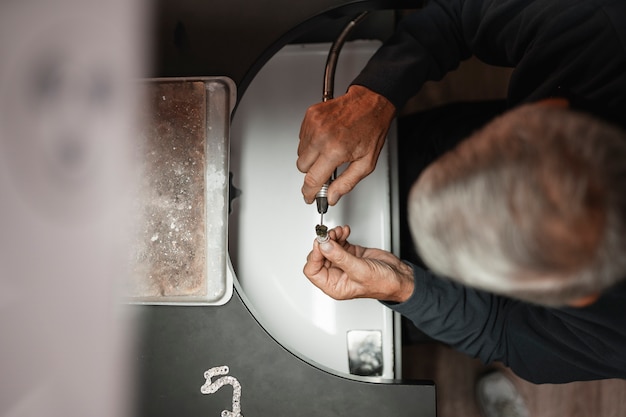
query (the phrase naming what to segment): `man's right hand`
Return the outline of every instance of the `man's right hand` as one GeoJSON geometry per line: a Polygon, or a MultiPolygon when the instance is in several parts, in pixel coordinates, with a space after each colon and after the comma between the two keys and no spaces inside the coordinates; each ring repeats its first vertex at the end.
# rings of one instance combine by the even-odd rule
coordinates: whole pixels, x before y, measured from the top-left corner
{"type": "Polygon", "coordinates": [[[310,204],[314,201],[316,194],[330,177],[335,169],[344,163],[349,163],[347,169],[338,176],[328,189],[328,203],[334,206],[340,197],[351,191],[357,183],[371,173],[374,169],[396,109],[392,103],[382,96],[362,86],[352,85],[345,95],[310,107],[307,111],[301,127],[297,164],[298,169],[305,174],[302,190],[305,201],[310,204]]]}

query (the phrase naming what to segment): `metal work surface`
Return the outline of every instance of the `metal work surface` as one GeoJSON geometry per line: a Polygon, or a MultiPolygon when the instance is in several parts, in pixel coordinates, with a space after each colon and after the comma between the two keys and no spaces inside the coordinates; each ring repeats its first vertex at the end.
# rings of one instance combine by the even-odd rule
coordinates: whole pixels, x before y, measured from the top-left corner
{"type": "MultiPolygon", "coordinates": [[[[379,330],[382,334],[383,377],[393,378],[396,348],[393,339],[393,312],[376,300],[368,299],[337,301],[324,294],[307,279],[302,271],[315,236],[314,228],[321,218],[314,205],[304,204],[300,191],[303,175],[293,171],[298,143],[297,139],[303,114],[310,103],[320,99],[322,87],[320,80],[330,43],[287,45],[259,71],[238,106],[231,131],[231,169],[234,185],[241,189],[241,195],[233,201],[233,209],[229,218],[229,253],[239,282],[255,313],[255,317],[278,342],[317,363],[344,373],[349,373],[348,350],[346,346],[346,333],[352,330],[379,330]]],[[[324,216],[325,224],[330,228],[345,224],[351,225],[351,240],[367,247],[374,247],[389,251],[392,247],[392,203],[388,197],[394,192],[390,172],[390,150],[395,144],[395,132],[391,128],[385,145],[381,150],[376,171],[367,177],[324,216]]],[[[338,91],[345,91],[348,83],[364,65],[381,43],[374,41],[353,41],[346,44],[339,60],[336,84],[338,91]]]]}
{"type": "MultiPolygon", "coordinates": [[[[430,381],[368,381],[336,375],[302,359],[284,348],[267,333],[250,312],[246,298],[235,279],[235,292],[225,305],[204,307],[149,305],[133,307],[142,319],[135,363],[137,367],[137,416],[272,416],[295,415],[304,417],[321,415],[434,417],[436,413],[435,386],[430,381]]],[[[352,16],[364,10],[417,7],[414,3],[397,1],[387,2],[326,0],[310,2],[294,2],[290,0],[209,2],[194,0],[157,0],[154,49],[155,71],[150,75],[159,77],[226,76],[235,81],[239,98],[256,73],[275,52],[311,27],[352,16]]]]}

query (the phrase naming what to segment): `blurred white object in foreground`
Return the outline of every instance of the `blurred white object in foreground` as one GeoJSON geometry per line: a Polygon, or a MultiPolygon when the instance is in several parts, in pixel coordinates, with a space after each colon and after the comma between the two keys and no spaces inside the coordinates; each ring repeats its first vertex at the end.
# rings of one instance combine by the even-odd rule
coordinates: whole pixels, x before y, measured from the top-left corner
{"type": "Polygon", "coordinates": [[[133,106],[137,97],[132,86],[141,69],[143,34],[140,30],[140,2],[115,0],[107,2],[62,0],[60,1],[0,2],[0,353],[0,416],[118,416],[126,413],[130,383],[126,374],[129,340],[124,330],[129,326],[119,302],[117,283],[125,269],[125,239],[130,152],[126,149],[132,136],[133,106]]]}

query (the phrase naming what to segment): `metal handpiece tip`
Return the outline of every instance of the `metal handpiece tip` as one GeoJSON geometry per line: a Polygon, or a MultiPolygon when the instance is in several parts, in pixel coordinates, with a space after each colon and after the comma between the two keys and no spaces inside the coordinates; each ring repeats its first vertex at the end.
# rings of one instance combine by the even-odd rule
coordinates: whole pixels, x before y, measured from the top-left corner
{"type": "Polygon", "coordinates": [[[316,197],[316,204],[318,213],[323,214],[327,212],[328,208],[328,202],[327,197],[316,197]]]}

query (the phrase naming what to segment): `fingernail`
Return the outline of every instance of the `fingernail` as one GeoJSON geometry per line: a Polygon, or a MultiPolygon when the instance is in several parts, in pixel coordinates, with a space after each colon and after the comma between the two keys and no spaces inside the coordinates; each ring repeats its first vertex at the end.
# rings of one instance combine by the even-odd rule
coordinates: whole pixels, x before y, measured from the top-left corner
{"type": "Polygon", "coordinates": [[[332,245],[329,240],[321,243],[319,245],[322,252],[330,252],[332,249],[332,245]]]}

